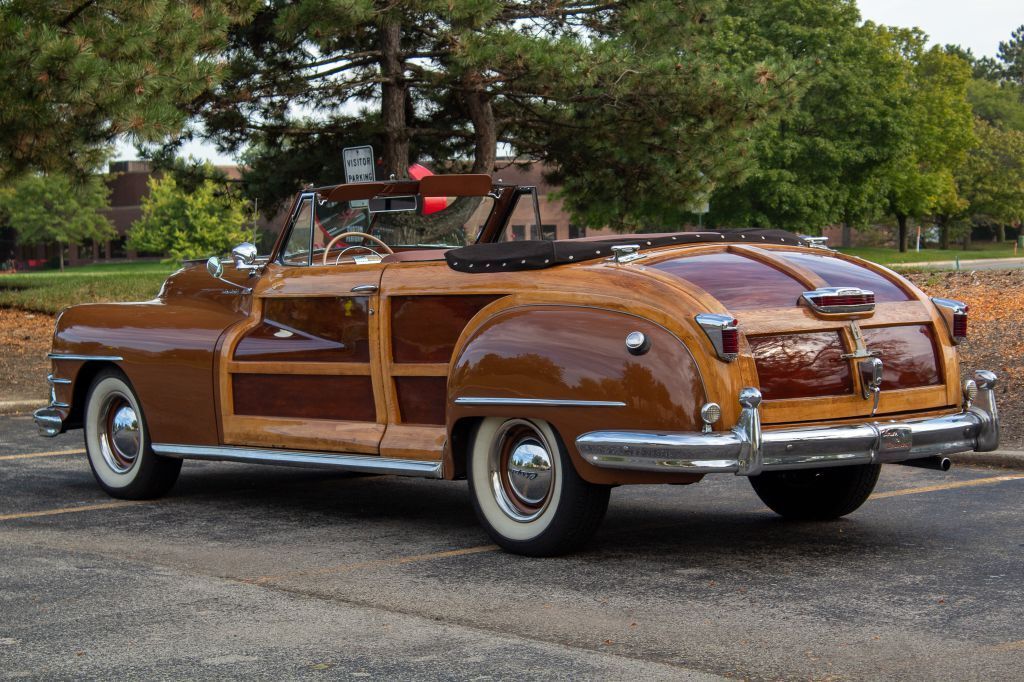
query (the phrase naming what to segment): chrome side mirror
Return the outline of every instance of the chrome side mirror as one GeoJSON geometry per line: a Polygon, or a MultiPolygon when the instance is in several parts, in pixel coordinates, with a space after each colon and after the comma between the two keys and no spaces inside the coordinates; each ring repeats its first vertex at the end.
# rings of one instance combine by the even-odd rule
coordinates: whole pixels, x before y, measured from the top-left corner
{"type": "Polygon", "coordinates": [[[243,270],[255,268],[258,252],[256,246],[248,242],[243,242],[232,249],[231,253],[236,269],[243,270]]]}
{"type": "Polygon", "coordinates": [[[221,279],[222,277],[224,268],[220,258],[213,256],[208,259],[206,265],[206,269],[211,276],[217,279],[221,279]]]}
{"type": "Polygon", "coordinates": [[[223,276],[224,269],[223,264],[220,258],[213,256],[208,259],[206,263],[206,268],[209,274],[214,278],[235,288],[236,289],[224,291],[223,293],[236,293],[247,294],[251,293],[252,289],[241,285],[226,279],[223,276]]]}

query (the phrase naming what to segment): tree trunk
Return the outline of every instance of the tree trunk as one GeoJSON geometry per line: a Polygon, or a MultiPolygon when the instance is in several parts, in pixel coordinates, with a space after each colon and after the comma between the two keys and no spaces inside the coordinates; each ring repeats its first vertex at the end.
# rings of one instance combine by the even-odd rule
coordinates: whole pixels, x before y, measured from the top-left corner
{"type": "Polygon", "coordinates": [[[1006,241],[1006,229],[1004,224],[1000,223],[996,226],[997,241],[1001,244],[1006,241]]]}
{"type": "Polygon", "coordinates": [[[409,164],[409,137],[407,128],[406,113],[407,88],[404,78],[404,64],[400,52],[401,25],[396,22],[390,22],[381,29],[381,68],[383,77],[381,107],[381,112],[385,135],[385,145],[383,157],[385,180],[393,174],[399,178],[407,177],[409,164]]]}
{"type": "Polygon", "coordinates": [[[60,272],[64,272],[65,268],[64,251],[64,245],[59,242],[58,241],[59,262],[59,266],[60,272]]]}
{"type": "Polygon", "coordinates": [[[908,248],[908,229],[907,222],[908,216],[898,212],[896,215],[898,223],[898,248],[899,252],[906,252],[908,248]]]}
{"type": "Polygon", "coordinates": [[[935,221],[939,224],[940,230],[940,248],[944,250],[948,250],[950,246],[950,232],[947,217],[945,216],[937,216],[935,221]]]}
{"type": "Polygon", "coordinates": [[[493,173],[496,159],[497,132],[493,110],[490,98],[482,86],[480,74],[468,71],[462,78],[463,90],[462,94],[464,103],[469,114],[474,130],[474,162],[472,168],[473,173],[493,173]]]}
{"type": "Polygon", "coordinates": [[[844,248],[849,248],[853,246],[852,241],[852,225],[847,221],[842,223],[841,242],[841,246],[844,248]]]}

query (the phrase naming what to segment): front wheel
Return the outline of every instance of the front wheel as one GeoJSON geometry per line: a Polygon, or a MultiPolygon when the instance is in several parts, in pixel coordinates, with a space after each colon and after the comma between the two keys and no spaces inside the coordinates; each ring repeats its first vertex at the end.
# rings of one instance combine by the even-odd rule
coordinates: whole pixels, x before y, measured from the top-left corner
{"type": "Polygon", "coordinates": [[[787,519],[800,520],[827,520],[839,518],[853,512],[867,500],[875,487],[881,468],[880,463],[830,468],[773,472],[767,472],[749,479],[759,498],[771,509],[787,519]]]}
{"type": "Polygon", "coordinates": [[[494,541],[508,551],[529,556],[553,556],[573,551],[587,541],[597,529],[607,509],[611,487],[591,484],[579,477],[560,439],[547,422],[518,419],[486,418],[478,427],[472,441],[468,459],[468,479],[474,507],[479,520],[494,541]]]}
{"type": "Polygon", "coordinates": [[[99,485],[111,496],[124,499],[150,499],[164,495],[176,482],[182,463],[180,459],[161,457],[153,452],[140,402],[124,374],[117,369],[108,369],[99,373],[90,387],[85,407],[84,431],[86,448],[90,467],[99,485]]]}

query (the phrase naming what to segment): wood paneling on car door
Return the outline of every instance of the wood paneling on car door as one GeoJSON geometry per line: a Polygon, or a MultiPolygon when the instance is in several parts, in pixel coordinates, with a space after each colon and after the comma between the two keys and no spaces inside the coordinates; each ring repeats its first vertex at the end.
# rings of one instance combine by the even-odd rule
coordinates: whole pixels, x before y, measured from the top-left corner
{"type": "Polygon", "coordinates": [[[390,299],[393,359],[394,363],[449,363],[456,342],[469,320],[484,307],[499,297],[490,295],[444,296],[424,295],[420,296],[395,296],[390,299]]]}
{"type": "Polygon", "coordinates": [[[251,416],[374,422],[376,417],[373,401],[366,398],[372,395],[371,376],[337,376],[262,374],[242,374],[233,374],[233,387],[235,414],[251,416]]]}
{"type": "Polygon", "coordinates": [[[366,362],[370,361],[368,319],[369,299],[365,297],[326,297],[294,299],[267,299],[264,304],[264,317],[260,324],[247,332],[235,348],[234,359],[249,361],[366,362]]]}

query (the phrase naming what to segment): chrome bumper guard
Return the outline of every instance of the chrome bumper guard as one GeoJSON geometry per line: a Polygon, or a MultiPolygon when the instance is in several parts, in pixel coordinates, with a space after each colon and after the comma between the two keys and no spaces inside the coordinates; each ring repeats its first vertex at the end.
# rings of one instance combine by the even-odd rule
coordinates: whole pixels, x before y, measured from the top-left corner
{"type": "Polygon", "coordinates": [[[56,408],[52,407],[47,407],[36,410],[33,415],[40,436],[55,437],[63,432],[64,414],[56,408]]]}
{"type": "Polygon", "coordinates": [[[682,433],[599,431],[584,434],[576,440],[577,448],[586,461],[601,468],[702,474],[723,473],[752,476],[771,471],[904,461],[959,452],[996,450],[999,442],[999,422],[994,390],[997,380],[992,372],[980,370],[975,373],[977,395],[973,402],[965,402],[962,412],[940,417],[899,421],[877,421],[859,424],[771,430],[762,430],[759,411],[762,394],[755,388],[743,388],[739,396],[742,411],[737,425],[730,432],[682,433]]]}
{"type": "MultiPolygon", "coordinates": [[[[36,410],[33,415],[40,436],[55,437],[64,432],[64,424],[70,406],[66,403],[58,401],[55,389],[56,385],[72,384],[70,379],[56,377],[52,374],[48,374],[47,379],[50,386],[50,403],[47,407],[36,410]]],[[[51,359],[54,354],[50,354],[51,359]]]]}

